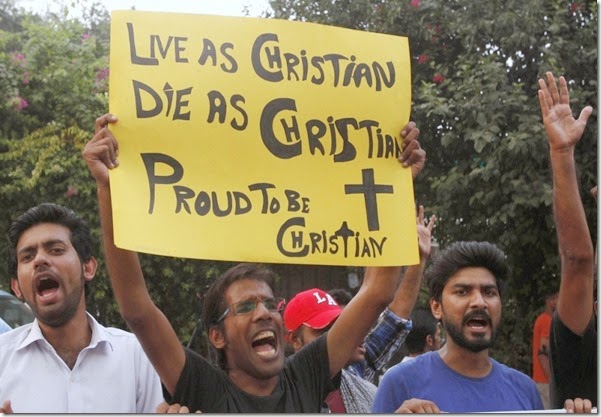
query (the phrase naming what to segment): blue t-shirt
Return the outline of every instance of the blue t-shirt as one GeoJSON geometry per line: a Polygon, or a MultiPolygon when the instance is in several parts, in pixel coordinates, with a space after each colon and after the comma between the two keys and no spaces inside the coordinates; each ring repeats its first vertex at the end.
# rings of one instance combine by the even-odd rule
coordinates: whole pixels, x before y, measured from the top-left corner
{"type": "Polygon", "coordinates": [[[417,357],[413,360],[397,364],[385,373],[376,393],[372,409],[373,413],[393,413],[406,400],[414,398],[432,401],[444,412],[458,413],[498,411],[541,410],[543,406],[534,382],[526,375],[491,359],[493,369],[485,378],[472,378],[461,375],[447,366],[437,352],[428,352],[417,357]]]}

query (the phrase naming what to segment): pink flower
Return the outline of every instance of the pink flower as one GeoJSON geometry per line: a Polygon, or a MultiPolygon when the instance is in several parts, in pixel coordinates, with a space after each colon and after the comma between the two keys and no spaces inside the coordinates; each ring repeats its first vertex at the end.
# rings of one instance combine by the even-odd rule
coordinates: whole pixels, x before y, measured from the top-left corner
{"type": "Polygon", "coordinates": [[[109,74],[109,68],[106,68],[99,70],[96,75],[97,80],[99,80],[100,81],[105,79],[108,78],[109,74]]]}
{"type": "Polygon", "coordinates": [[[23,74],[22,84],[28,85],[30,81],[30,73],[27,71],[26,70],[23,74]]]}
{"type": "Polygon", "coordinates": [[[69,185],[67,191],[65,192],[65,196],[68,198],[70,198],[78,194],[78,190],[75,186],[69,185]]]}
{"type": "Polygon", "coordinates": [[[411,0],[410,5],[410,6],[415,8],[419,8],[420,4],[420,0],[411,0]]]}
{"type": "Polygon", "coordinates": [[[28,102],[24,99],[20,97],[14,97],[12,100],[12,105],[15,110],[20,111],[27,107],[28,106],[28,102]]]}
{"type": "Polygon", "coordinates": [[[86,33],[82,35],[82,42],[88,40],[91,36],[91,34],[90,33],[86,33]]]}
{"type": "Polygon", "coordinates": [[[25,58],[23,54],[21,53],[16,53],[11,56],[11,57],[13,64],[14,64],[18,66],[23,66],[25,63],[25,58]]]}
{"type": "Polygon", "coordinates": [[[429,58],[430,57],[426,54],[420,54],[418,58],[418,64],[424,64],[424,63],[428,62],[429,58]]]}
{"type": "Polygon", "coordinates": [[[433,76],[432,81],[437,84],[441,84],[444,80],[443,74],[437,73],[433,76]]]}

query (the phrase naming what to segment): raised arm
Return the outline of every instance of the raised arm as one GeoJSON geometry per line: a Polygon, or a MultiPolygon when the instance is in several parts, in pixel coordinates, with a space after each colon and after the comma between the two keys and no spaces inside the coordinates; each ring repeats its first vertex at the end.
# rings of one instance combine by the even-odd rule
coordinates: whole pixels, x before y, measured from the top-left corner
{"type": "Polygon", "coordinates": [[[546,72],[547,82],[540,78],[538,96],[549,144],[553,183],[553,200],[554,214],[561,260],[561,282],[556,310],[561,321],[576,334],[582,335],[592,317],[593,309],[594,250],[580,196],[573,151],[582,135],[588,119],[592,112],[592,107],[588,106],[582,110],[577,120],[573,117],[569,102],[567,83],[563,76],[559,78],[559,90],[552,72],[546,72]]]}
{"type": "MultiPolygon", "coordinates": [[[[401,271],[401,267],[367,267],[365,273],[363,283],[358,292],[344,309],[328,333],[327,337],[330,371],[332,377],[338,373],[346,364],[358,345],[363,343],[365,337],[381,313],[392,300],[393,295],[397,288],[401,271]]],[[[426,157],[425,151],[420,147],[418,140],[420,133],[414,122],[409,122],[402,130],[401,135],[403,142],[402,146],[403,152],[399,160],[405,167],[410,167],[414,179],[424,166],[426,157]]]]}
{"type": "MultiPolygon", "coordinates": [[[[436,220],[436,216],[431,216],[429,223],[425,225],[424,209],[421,204],[418,209],[417,227],[420,257],[420,263],[407,268],[391,302],[385,310],[377,326],[373,328],[365,339],[365,367],[363,371],[363,377],[373,383],[377,384],[377,379],[382,373],[394,355],[403,344],[410,330],[410,314],[416,302],[422,280],[424,269],[431,250],[431,236],[436,220]]],[[[362,367],[361,363],[351,365],[362,367]]]]}
{"type": "Polygon", "coordinates": [[[407,267],[401,282],[392,302],[389,306],[389,309],[398,316],[404,318],[409,318],[417,299],[426,263],[431,251],[431,247],[432,231],[436,222],[436,216],[431,216],[427,226],[425,223],[424,212],[424,208],[421,204],[418,209],[417,226],[418,237],[420,257],[420,263],[407,267]]]}
{"type": "Polygon", "coordinates": [[[112,210],[109,177],[109,170],[118,167],[118,144],[108,127],[109,123],[117,123],[117,118],[109,113],[96,120],[95,135],[85,146],[83,156],[96,182],[106,262],[113,289],[121,314],[140,342],[146,354],[156,370],[169,393],[173,394],[185,361],[185,355],[182,345],[168,320],[152,301],[147,290],[137,253],[117,248],[114,243],[112,210]]]}

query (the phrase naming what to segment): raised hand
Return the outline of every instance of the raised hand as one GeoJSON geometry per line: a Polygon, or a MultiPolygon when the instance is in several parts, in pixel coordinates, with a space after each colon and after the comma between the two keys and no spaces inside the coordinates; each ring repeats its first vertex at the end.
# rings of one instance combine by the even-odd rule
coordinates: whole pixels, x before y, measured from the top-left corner
{"type": "Polygon", "coordinates": [[[415,123],[411,121],[401,130],[401,138],[403,139],[402,146],[402,153],[398,160],[403,164],[404,167],[411,167],[412,177],[415,178],[424,167],[426,158],[426,152],[420,146],[418,139],[421,131],[417,128],[415,123]]]}
{"type": "Polygon", "coordinates": [[[86,145],[82,153],[90,171],[99,185],[108,185],[109,179],[109,170],[118,166],[118,145],[116,140],[108,128],[109,123],[114,123],[118,121],[117,117],[111,114],[105,114],[96,120],[95,125],[95,136],[86,145]]]}
{"type": "Polygon", "coordinates": [[[420,259],[425,260],[430,255],[431,249],[432,231],[435,226],[436,222],[436,216],[434,215],[431,216],[427,225],[425,224],[424,213],[424,207],[420,204],[418,210],[417,226],[417,230],[419,247],[420,259]]]}
{"type": "Polygon", "coordinates": [[[539,79],[540,91],[539,89],[538,94],[544,125],[549,139],[549,143],[551,150],[557,150],[572,149],[580,139],[586,126],[587,121],[593,110],[591,106],[587,106],[582,110],[578,119],[574,119],[569,102],[569,96],[566,79],[562,76],[559,79],[559,90],[552,72],[546,72],[547,82],[543,79],[539,79]]]}

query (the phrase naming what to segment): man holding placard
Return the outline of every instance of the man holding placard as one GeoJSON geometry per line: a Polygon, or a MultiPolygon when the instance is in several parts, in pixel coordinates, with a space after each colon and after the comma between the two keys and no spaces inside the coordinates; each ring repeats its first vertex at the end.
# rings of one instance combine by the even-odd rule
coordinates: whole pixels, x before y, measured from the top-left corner
{"type": "MultiPolygon", "coordinates": [[[[182,346],[168,320],[149,298],[137,253],[117,248],[114,243],[109,171],[117,167],[118,145],[107,125],[118,120],[109,113],[96,120],[95,136],[85,147],[83,154],[90,170],[96,180],[107,265],[121,313],[138,338],[160,377],[168,397],[193,411],[216,412],[318,412],[327,393],[331,388],[329,380],[342,369],[384,308],[389,304],[398,284],[400,267],[368,267],[360,290],[329,331],[308,349],[285,363],[283,343],[284,330],[281,314],[283,300],[275,297],[269,284],[269,273],[256,265],[242,264],[230,269],[213,284],[205,297],[204,317],[211,345],[222,354],[224,369],[217,369],[205,359],[182,346]]],[[[414,176],[424,167],[425,155],[418,142],[419,131],[411,121],[401,132],[403,142],[400,160],[404,166],[410,166],[414,176]]]]}

